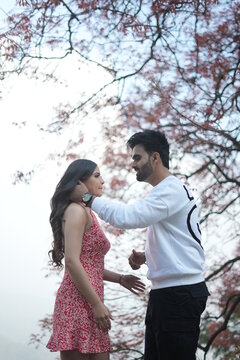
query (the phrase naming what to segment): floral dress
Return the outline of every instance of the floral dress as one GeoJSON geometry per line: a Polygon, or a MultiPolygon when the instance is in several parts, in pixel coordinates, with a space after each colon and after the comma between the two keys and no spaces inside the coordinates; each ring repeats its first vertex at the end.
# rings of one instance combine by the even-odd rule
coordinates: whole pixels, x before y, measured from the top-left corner
{"type": "MultiPolygon", "coordinates": [[[[52,351],[77,350],[81,353],[96,353],[107,352],[111,350],[109,334],[105,331],[99,329],[95,321],[92,307],[80,292],[71,278],[66,266],[65,273],[61,284],[57,292],[55,303],[53,318],[53,331],[49,341],[46,347],[52,351]]],[[[81,263],[85,270],[93,287],[100,298],[103,302],[104,294],[103,276],[104,268],[104,257],[110,248],[110,244],[102,230],[93,212],[91,211],[93,221],[90,228],[84,233],[80,258],[81,263]]]]}

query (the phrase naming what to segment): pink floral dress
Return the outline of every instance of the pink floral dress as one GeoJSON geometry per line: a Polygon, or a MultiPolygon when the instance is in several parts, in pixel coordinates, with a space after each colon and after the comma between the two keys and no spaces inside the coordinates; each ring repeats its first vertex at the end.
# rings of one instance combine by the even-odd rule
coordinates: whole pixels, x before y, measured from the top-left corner
{"type": "MultiPolygon", "coordinates": [[[[81,294],[71,278],[65,266],[65,273],[61,284],[57,292],[53,317],[53,332],[46,347],[52,351],[77,350],[81,353],[96,353],[107,352],[111,350],[109,334],[99,329],[95,321],[92,307],[81,294]]],[[[91,227],[84,233],[80,258],[80,260],[86,272],[93,287],[103,302],[104,294],[103,276],[104,268],[104,257],[110,248],[110,243],[101,229],[99,224],[93,212],[91,211],[93,221],[91,227]]]]}

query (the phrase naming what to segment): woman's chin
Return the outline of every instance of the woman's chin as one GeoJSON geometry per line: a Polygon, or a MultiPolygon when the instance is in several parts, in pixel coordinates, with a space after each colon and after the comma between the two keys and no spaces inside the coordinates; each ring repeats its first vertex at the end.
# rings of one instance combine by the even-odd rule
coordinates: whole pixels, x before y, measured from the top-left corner
{"type": "Polygon", "coordinates": [[[97,193],[92,194],[96,197],[101,197],[102,195],[102,191],[101,193],[99,192],[97,193]]]}

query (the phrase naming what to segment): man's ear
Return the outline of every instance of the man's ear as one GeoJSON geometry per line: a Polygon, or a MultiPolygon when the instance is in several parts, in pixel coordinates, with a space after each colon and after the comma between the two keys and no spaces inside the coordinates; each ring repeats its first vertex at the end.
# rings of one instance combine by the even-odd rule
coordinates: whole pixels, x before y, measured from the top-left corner
{"type": "Polygon", "coordinates": [[[153,161],[157,161],[161,160],[160,155],[158,152],[153,152],[152,157],[153,161]]]}

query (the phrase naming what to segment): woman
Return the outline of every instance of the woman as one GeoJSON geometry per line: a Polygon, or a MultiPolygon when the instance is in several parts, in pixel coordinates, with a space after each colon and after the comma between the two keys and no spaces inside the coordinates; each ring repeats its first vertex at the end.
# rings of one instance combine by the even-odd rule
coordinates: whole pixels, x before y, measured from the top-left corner
{"type": "Polygon", "coordinates": [[[108,331],[111,327],[111,315],[103,300],[103,280],[119,283],[134,293],[143,292],[145,287],[138,277],[131,275],[122,275],[104,269],[104,256],[110,248],[110,244],[100,227],[92,210],[82,204],[71,201],[71,196],[78,185],[79,181],[83,182],[91,193],[97,196],[101,196],[104,182],[101,176],[98,166],[90,160],[79,159],[70,164],[59,183],[51,200],[51,210],[50,221],[53,233],[53,247],[50,253],[53,265],[58,268],[63,268],[62,260],[65,256],[65,273],[56,297],[53,319],[53,333],[46,347],[53,351],[60,351],[61,360],[108,360],[111,348],[108,331]]]}

